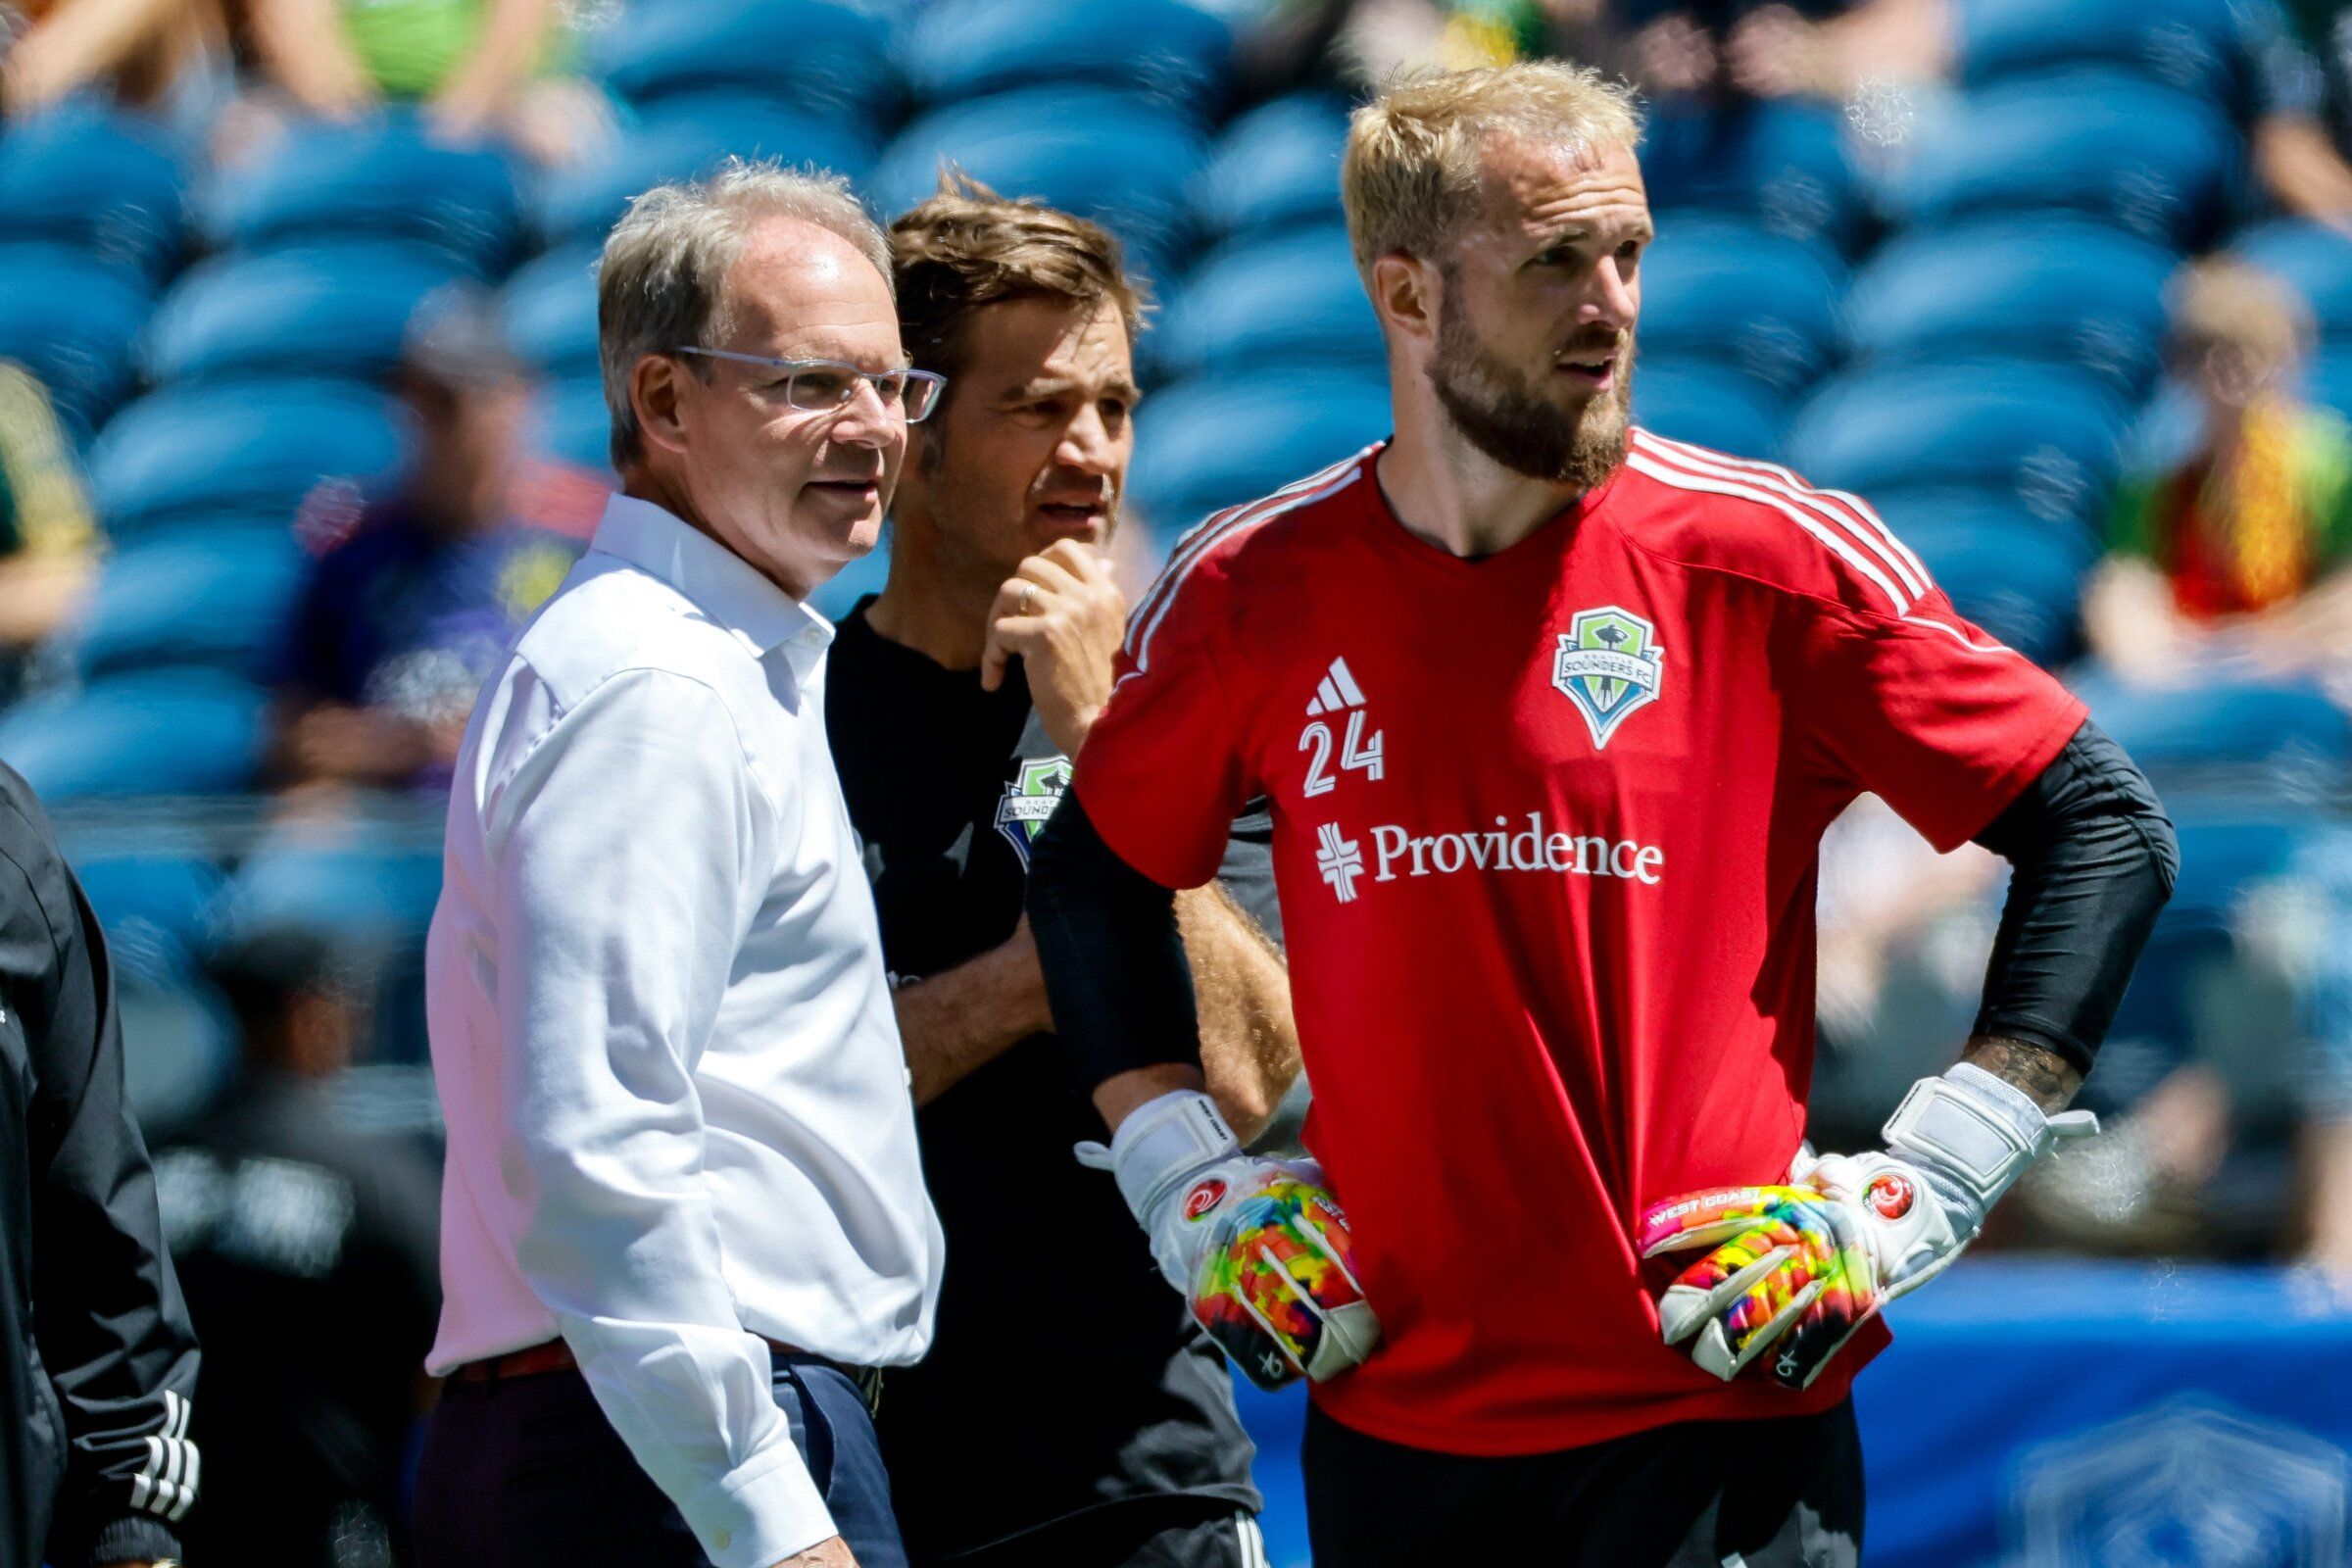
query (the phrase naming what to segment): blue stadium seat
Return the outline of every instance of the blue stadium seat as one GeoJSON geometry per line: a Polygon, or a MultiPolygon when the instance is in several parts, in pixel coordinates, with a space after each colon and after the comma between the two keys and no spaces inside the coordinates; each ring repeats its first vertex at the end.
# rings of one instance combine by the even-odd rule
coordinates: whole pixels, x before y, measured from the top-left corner
{"type": "Polygon", "coordinates": [[[107,558],[71,640],[75,664],[86,678],[162,664],[210,664],[267,679],[300,582],[305,561],[291,531],[280,521],[219,526],[195,524],[136,538],[107,558]]]}
{"type": "Polygon", "coordinates": [[[1841,252],[1850,252],[1859,240],[1866,212],[1862,190],[1845,153],[1838,111],[1830,107],[1787,101],[1707,104],[1685,98],[1667,98],[1652,108],[1641,157],[1652,203],[1659,208],[1693,207],[1750,215],[1771,231],[1795,238],[1821,238],[1841,252]]]}
{"type": "Polygon", "coordinates": [[[2039,665],[2052,666],[2070,662],[2081,649],[2080,603],[2083,580],[2096,559],[2096,544],[2086,530],[2057,525],[2022,513],[2013,499],[1988,496],[1893,492],[1873,498],[1875,509],[1918,558],[1964,616],[2039,665]]]}
{"type": "Polygon", "coordinates": [[[538,446],[545,454],[598,472],[608,471],[611,420],[600,378],[592,371],[584,375],[555,382],[541,388],[537,403],[538,446]]]}
{"type": "Polygon", "coordinates": [[[809,606],[836,623],[854,609],[858,600],[866,595],[879,593],[887,580],[889,568],[888,536],[866,555],[849,563],[840,572],[816,589],[808,598],[809,606]]]}
{"type": "Polygon", "coordinates": [[[943,161],[952,161],[1004,195],[1034,197],[1102,221],[1123,240],[1137,269],[1155,278],[1168,276],[1190,226],[1184,192],[1204,159],[1203,145],[1189,121],[1144,97],[1094,88],[1047,86],[1021,89],[944,108],[911,124],[887,150],[872,179],[872,193],[881,212],[898,213],[933,193],[943,161]]]}
{"type": "Polygon", "coordinates": [[[1238,241],[1201,264],[1168,304],[1145,341],[1152,366],[1163,375],[1196,375],[1211,369],[1279,377],[1288,368],[1356,366],[1375,371],[1386,362],[1378,323],[1357,273],[1344,229],[1329,227],[1295,231],[1257,242],[1238,241]]]}
{"type": "Polygon", "coordinates": [[[1300,93],[1273,100],[1236,119],[1217,140],[1208,164],[1192,183],[1191,198],[1197,220],[1209,234],[1262,236],[1277,228],[1340,222],[1340,163],[1348,127],[1348,107],[1336,98],[1317,93],[1300,93]]]}
{"type": "Polygon", "coordinates": [[[85,434],[99,423],[129,389],[133,381],[135,344],[153,306],[144,286],[112,270],[92,268],[87,254],[64,245],[38,242],[0,246],[0,358],[22,365],[43,383],[55,407],[85,434]]]}
{"type": "Polygon", "coordinates": [[[2081,65],[2107,65],[2210,102],[2230,102],[2243,87],[2235,61],[2228,0],[2070,0],[2054,7],[2045,0],[1967,0],[1956,7],[1958,74],[1965,84],[1976,86],[2019,75],[2081,65]]]}
{"type": "Polygon", "coordinates": [[[1224,98],[1233,41],[1227,25],[1202,7],[1176,0],[1124,0],[1109,6],[1095,0],[933,0],[915,11],[899,39],[898,62],[910,89],[926,104],[967,99],[1042,82],[1085,83],[1131,90],[1204,119],[1213,118],[1224,98]]]}
{"type": "Polygon", "coordinates": [[[1633,374],[1634,416],[1640,424],[1669,438],[1687,441],[1734,456],[1771,460],[1778,455],[1786,412],[1751,377],[1704,360],[1662,358],[1638,362],[1633,374]]]}
{"type": "Polygon", "coordinates": [[[288,824],[261,844],[235,871],[218,907],[217,919],[224,939],[285,926],[317,930],[353,945],[400,943],[422,937],[441,890],[442,859],[437,850],[383,849],[358,842],[343,824],[288,824]]]}
{"type": "Polygon", "coordinates": [[[2195,249],[2214,233],[2233,193],[2244,152],[2236,131],[2205,102],[2122,73],[2083,70],[2000,83],[1971,95],[1954,117],[1921,139],[1915,157],[1888,193],[1899,215],[1912,223],[1937,222],[1978,211],[2010,218],[2036,208],[2077,210],[2175,249],[2195,249]]]}
{"type": "Polygon", "coordinates": [[[237,792],[251,787],[261,758],[266,691],[225,671],[194,668],[143,670],[117,675],[73,692],[52,693],[24,703],[0,716],[0,759],[16,768],[47,803],[81,797],[153,794],[193,795],[237,792]]]}
{"type": "Polygon", "coordinates": [[[1379,377],[1309,372],[1200,379],[1157,392],[1139,412],[1137,453],[1128,493],[1164,545],[1213,511],[1261,497],[1386,436],[1393,425],[1387,387],[1379,377]]]}
{"type": "Polygon", "coordinates": [[[1789,397],[1818,376],[1831,360],[1839,333],[1838,309],[1843,270],[1816,245],[1766,230],[1747,218],[1699,212],[1666,212],[1657,219],[1659,237],[1642,258],[1641,340],[1645,352],[1676,357],[1703,357],[1737,368],[1777,397],[1789,397]]]}
{"type": "Polygon", "coordinates": [[[2048,521],[2090,521],[2103,514],[2124,416],[2103,384],[2082,371],[2022,362],[1981,362],[1869,369],[1842,375],[1823,385],[1790,423],[1785,445],[1789,463],[1817,483],[1858,492],[1867,498],[1900,487],[1974,489],[2013,498],[2028,514],[2048,521]]]}
{"type": "Polygon", "coordinates": [[[770,98],[735,91],[715,91],[666,99],[652,107],[611,154],[550,179],[534,209],[535,224],[554,246],[601,241],[636,195],[662,182],[706,174],[729,155],[812,165],[858,180],[871,167],[874,153],[861,127],[840,117],[795,107],[770,98]]]}
{"type": "Polygon", "coordinates": [[[2230,248],[2234,256],[2266,270],[2297,289],[2310,304],[2319,329],[2329,337],[2352,339],[2352,238],[2330,228],[2303,220],[2278,220],[2239,234],[2230,248]]]}
{"type": "Polygon", "coordinates": [[[47,239],[75,246],[137,278],[154,280],[178,258],[184,238],[185,174],[170,140],[153,123],[75,103],[0,132],[0,237],[13,241],[47,239]]]}
{"type": "Polygon", "coordinates": [[[326,237],[405,239],[435,247],[485,277],[503,271],[514,249],[521,210],[513,172],[501,152],[449,146],[430,137],[415,115],[395,110],[352,125],[310,123],[297,128],[264,163],[223,172],[204,195],[203,225],[216,245],[262,249],[326,237]]]}
{"type": "Polygon", "coordinates": [[[149,380],[163,384],[257,375],[313,376],[373,382],[397,365],[411,315],[427,295],[463,274],[457,265],[441,253],[365,240],[318,241],[257,255],[231,253],[201,264],[181,276],[157,309],[147,339],[146,365],[149,380]]]}
{"type": "Polygon", "coordinates": [[[2281,794],[2339,795],[2352,764],[2352,720],[2315,685],[2218,675],[2162,687],[2134,685],[2095,672],[2078,683],[2077,690],[2101,724],[2163,790],[2187,794],[2244,785],[2256,779],[2281,794]]]}
{"type": "Polygon", "coordinates": [[[2314,401],[2352,420],[2352,347],[2340,347],[2320,355],[2309,368],[2306,377],[2307,395],[2314,401]]]}
{"type": "Polygon", "coordinates": [[[128,854],[74,855],[75,873],[113,947],[120,948],[127,937],[143,932],[155,932],[188,956],[202,951],[210,943],[213,908],[225,881],[217,863],[200,855],[142,852],[128,854]]]}
{"type": "Polygon", "coordinates": [[[836,0],[732,0],[724,5],[703,0],[643,0],[627,7],[596,36],[592,64],[610,87],[639,104],[717,88],[744,89],[856,122],[878,123],[891,118],[899,92],[889,56],[889,24],[877,8],[845,5],[836,0]]]}
{"type": "Polygon", "coordinates": [[[2106,378],[2122,396],[2136,397],[2156,373],[2166,324],[2166,283],[2178,263],[2171,253],[2120,229],[2065,219],[2025,220],[2005,217],[1903,235],[1881,249],[1855,279],[1845,305],[1853,353],[1880,363],[1931,362],[1951,357],[1993,353],[2075,365],[2106,378]]]}
{"type": "Polygon", "coordinates": [[[403,453],[388,402],[379,394],[339,382],[285,381],[178,387],[142,398],[118,414],[92,446],[88,462],[93,501],[107,528],[120,538],[168,520],[229,514],[291,520],[303,498],[321,477],[373,477],[392,469],[403,453]]]}
{"type": "Polygon", "coordinates": [[[517,270],[502,290],[500,308],[505,335],[514,351],[546,374],[564,376],[595,372],[598,362],[598,310],[596,272],[602,247],[594,242],[577,242],[544,254],[517,270]]]}

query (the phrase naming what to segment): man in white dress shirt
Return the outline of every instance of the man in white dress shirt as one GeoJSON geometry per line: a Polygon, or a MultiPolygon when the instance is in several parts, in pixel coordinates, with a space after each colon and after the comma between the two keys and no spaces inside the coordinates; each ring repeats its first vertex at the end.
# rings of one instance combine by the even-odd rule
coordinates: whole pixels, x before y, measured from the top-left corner
{"type": "Polygon", "coordinates": [[[424,1568],[889,1566],[904,1563],[870,1419],[875,1369],[915,1361],[930,1342],[944,1245],[922,1182],[906,1079],[868,890],[826,745],[822,684],[832,627],[802,601],[877,538],[913,419],[928,413],[938,382],[906,369],[883,238],[839,181],[738,164],[700,183],[641,195],[608,241],[600,268],[600,354],[622,483],[586,556],[520,637],[474,710],[458,763],[427,977],[432,1056],[450,1133],[442,1228],[443,1322],[427,1367],[450,1381],[427,1435],[416,1511],[424,1568]]]}

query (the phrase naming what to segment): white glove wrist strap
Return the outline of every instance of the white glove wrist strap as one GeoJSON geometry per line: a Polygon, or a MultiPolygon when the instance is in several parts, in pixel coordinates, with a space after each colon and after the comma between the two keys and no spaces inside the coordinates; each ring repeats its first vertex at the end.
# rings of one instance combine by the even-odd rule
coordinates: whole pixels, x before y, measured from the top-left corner
{"type": "Polygon", "coordinates": [[[1132,1212],[1149,1225],[1152,1206],[1194,1172],[1242,1152],[1241,1145],[1207,1095],[1198,1091],[1174,1091],[1140,1105],[1121,1122],[1106,1152],[1101,1144],[1080,1144],[1077,1152],[1082,1163],[1110,1170],[1132,1212]]]}
{"type": "Polygon", "coordinates": [[[1954,1184],[1974,1204],[1976,1225],[2032,1162],[2047,1152],[2062,1138],[2096,1131],[2096,1119],[2088,1112],[2073,1111],[2047,1118],[2025,1092],[1992,1074],[1966,1062],[1953,1065],[1941,1077],[1919,1080],[1883,1129],[1890,1152],[1918,1164],[1927,1173],[1954,1184]]]}

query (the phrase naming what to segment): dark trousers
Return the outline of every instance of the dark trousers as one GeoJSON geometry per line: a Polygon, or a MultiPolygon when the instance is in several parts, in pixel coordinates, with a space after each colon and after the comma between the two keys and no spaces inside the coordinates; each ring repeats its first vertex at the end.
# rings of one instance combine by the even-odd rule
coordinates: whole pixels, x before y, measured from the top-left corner
{"type": "MultiPolygon", "coordinates": [[[[415,1532],[420,1568],[572,1568],[608,1564],[632,1568],[706,1568],[710,1559],[681,1515],[641,1467],[606,1419],[582,1376],[566,1370],[488,1382],[451,1381],[428,1424],[416,1486],[415,1532]]],[[[848,1374],[812,1358],[777,1357],[773,1393],[813,1479],[860,1568],[906,1568],[885,1472],[866,1405],[848,1374]]]]}
{"type": "Polygon", "coordinates": [[[1301,1452],[1315,1568],[1381,1568],[1437,1562],[1520,1563],[1546,1568],[1856,1568],[1864,1521],[1861,1450],[1850,1400],[1818,1415],[1774,1420],[1680,1423],[1583,1447],[1526,1456],[1474,1457],[1412,1448],[1359,1434],[1312,1408],[1301,1452]]]}

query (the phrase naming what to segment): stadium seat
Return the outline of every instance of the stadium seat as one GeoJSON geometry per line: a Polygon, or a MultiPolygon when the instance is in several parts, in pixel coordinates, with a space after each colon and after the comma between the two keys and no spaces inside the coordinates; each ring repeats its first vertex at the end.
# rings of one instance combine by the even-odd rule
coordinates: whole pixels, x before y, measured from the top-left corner
{"type": "Polygon", "coordinates": [[[600,242],[636,195],[662,182],[706,174],[729,155],[810,165],[858,180],[870,170],[874,154],[860,127],[835,116],[738,91],[714,91],[666,99],[652,107],[609,155],[551,178],[534,208],[535,225],[554,247],[600,242]]]}
{"type": "Polygon", "coordinates": [[[1213,236],[1263,236],[1278,228],[1340,222],[1340,165],[1348,124],[1346,104],[1320,93],[1300,93],[1273,100],[1234,120],[1217,142],[1206,165],[1193,182],[1191,197],[1196,218],[1204,230],[1213,236]]]}
{"type": "Polygon", "coordinates": [[[194,955],[209,945],[214,906],[225,881],[218,865],[204,855],[141,852],[74,855],[74,871],[113,947],[118,948],[137,933],[153,932],[175,946],[180,956],[194,955]]]}
{"type": "Polygon", "coordinates": [[[2177,264],[2171,253],[2119,229],[2064,219],[2021,222],[2007,217],[1905,234],[1883,247],[1855,279],[1845,303],[1851,349],[1856,356],[1881,364],[1931,363],[1959,356],[1997,354],[2072,364],[2104,377],[2121,396],[2137,397],[2157,371],[2165,326],[2167,282],[2177,264]]]}
{"type": "Polygon", "coordinates": [[[1345,230],[1329,227],[1295,231],[1262,241],[1239,241],[1200,265],[1143,341],[1157,371],[1182,377],[1215,369],[1279,375],[1284,367],[1361,366],[1376,372],[1385,361],[1377,319],[1357,274],[1345,230]]]}
{"type": "Polygon", "coordinates": [[[235,792],[251,787],[260,761],[267,694],[259,687],[223,671],[193,668],[141,670],[109,677],[78,690],[39,696],[0,714],[0,758],[18,770],[47,803],[82,797],[157,794],[194,795],[235,792]]]}
{"type": "Polygon", "coordinates": [[[2307,394],[2314,402],[2333,410],[2348,419],[2352,419],[2352,347],[2338,347],[2318,357],[2309,368],[2305,381],[2307,394]]]}
{"type": "Polygon", "coordinates": [[[2334,799],[2341,796],[2352,761],[2352,720],[2316,685],[2221,672],[2162,688],[2127,683],[2095,671],[2077,683],[2077,691],[2102,726],[2134,760],[2167,796],[2272,793],[2282,798],[2334,799]]]}
{"type": "Polygon", "coordinates": [[[1839,117],[1835,108],[1788,101],[1736,100],[1722,105],[1670,97],[1654,105],[1644,136],[1641,161],[1654,207],[1692,207],[1750,215],[1772,232],[1797,238],[1820,238],[1842,253],[1850,253],[1861,237],[1866,211],[1861,188],[1844,151],[1839,117]]]}
{"type": "Polygon", "coordinates": [[[821,614],[837,622],[854,609],[860,598],[880,592],[888,578],[889,564],[888,541],[886,537],[875,549],[853,561],[809,595],[808,604],[821,614]]]}
{"type": "Polygon", "coordinates": [[[2234,60],[2230,0],[2072,0],[2056,7],[2043,0],[1967,0],[1955,8],[1958,75],[1969,87],[2071,66],[2104,65],[2213,103],[2231,102],[2243,86],[2234,60]]]}
{"type": "Polygon", "coordinates": [[[889,25],[878,8],[840,4],[837,0],[731,0],[726,5],[701,0],[644,0],[626,7],[597,34],[591,64],[611,88],[639,104],[717,88],[746,90],[857,123],[886,122],[893,115],[899,90],[889,57],[889,25]]]}
{"type": "Polygon", "coordinates": [[[218,526],[195,524],[136,538],[107,558],[71,640],[74,664],[85,678],[162,664],[211,664],[265,679],[278,648],[303,570],[304,559],[292,532],[279,520],[218,526]]]}
{"type": "Polygon", "coordinates": [[[538,447],[547,455],[600,473],[608,470],[611,419],[599,376],[591,369],[583,375],[550,383],[540,390],[537,403],[538,447]]]}
{"type": "Polygon", "coordinates": [[[1114,6],[1092,0],[935,0],[914,10],[899,40],[898,65],[919,101],[933,104],[967,99],[1043,82],[1084,83],[1129,90],[1202,119],[1212,119],[1223,103],[1233,42],[1228,26],[1203,7],[1177,0],[1122,0],[1114,6]]]}
{"type": "Polygon", "coordinates": [[[177,260],[184,241],[185,175],[169,138],[152,122],[75,103],[9,127],[0,137],[0,240],[49,240],[72,245],[136,278],[152,281],[177,260]]]}
{"type": "Polygon", "coordinates": [[[1683,210],[1657,215],[1658,238],[1642,259],[1641,343],[1646,353],[1676,357],[1704,357],[1738,368],[1780,399],[1792,395],[1821,374],[1838,342],[1842,268],[1819,246],[1767,230],[1748,218],[1683,210]]]}
{"type": "Polygon", "coordinates": [[[943,161],[954,163],[1004,195],[1034,197],[1102,221],[1125,242],[1131,263],[1152,277],[1168,277],[1190,227],[1185,191],[1205,158],[1200,135],[1184,118],[1142,97],[1096,88],[1046,86],[1021,89],[938,110],[906,128],[885,153],[870,187],[880,212],[900,212],[934,192],[943,161]]]}
{"type": "Polygon", "coordinates": [[[201,264],[181,276],[157,310],[147,337],[146,368],[150,381],[165,384],[257,375],[309,376],[375,382],[397,365],[412,314],[427,295],[463,274],[457,265],[441,253],[365,240],[313,242],[259,255],[228,254],[201,264]]]}
{"type": "Polygon", "coordinates": [[[1771,460],[1778,455],[1786,416],[1775,400],[1750,377],[1718,364],[1684,357],[1638,361],[1632,380],[1635,417],[1642,425],[1671,439],[1686,441],[1734,456],[1771,460]]]}
{"type": "Polygon", "coordinates": [[[107,528],[120,538],[172,519],[227,514],[291,520],[302,499],[319,479],[332,476],[374,477],[391,469],[402,456],[402,443],[383,396],[341,382],[278,381],[247,384],[197,385],[155,393],[122,409],[93,443],[88,462],[93,501],[107,528]]]}
{"type": "Polygon", "coordinates": [[[596,272],[602,246],[582,240],[543,254],[517,270],[502,289],[500,308],[505,335],[515,352],[548,375],[594,374],[598,362],[598,310],[596,272]]]}
{"type": "Polygon", "coordinates": [[[1956,115],[1920,140],[1913,162],[1891,184],[1889,198],[1898,215],[1911,223],[1939,222],[1980,211],[2010,219],[2036,208],[2079,211],[2179,251],[2197,248],[2213,235],[2231,199],[2244,152],[2235,130],[2205,102],[2119,72],[2082,70],[2004,82],[1970,95],[1956,115]]]}
{"type": "Polygon", "coordinates": [[[255,849],[233,875],[220,903],[216,918],[224,939],[285,926],[316,930],[354,944],[392,944],[422,937],[440,891],[442,864],[438,847],[387,849],[362,842],[347,823],[285,823],[255,849]]]}
{"type": "Polygon", "coordinates": [[[2236,236],[2230,254],[2269,271],[2297,289],[2311,305],[2317,327],[2328,337],[2352,340],[2352,238],[2320,224],[2300,220],[2281,220],[2260,225],[2236,236]]]}
{"type": "Polygon", "coordinates": [[[2022,512],[2013,499],[1989,496],[1892,492],[1874,497],[1875,509],[1919,559],[1961,614],[2033,662],[2047,667],[2069,662],[2081,650],[2080,604],[2083,579],[2096,559],[2096,544],[2086,530],[2053,525],[2022,512]]]}
{"type": "Polygon", "coordinates": [[[200,203],[204,229],[217,246],[264,249],[333,236],[411,240],[436,248],[483,276],[496,276],[512,260],[521,206],[507,157],[494,150],[454,147],[430,137],[416,115],[395,110],[355,124],[309,123],[299,127],[262,163],[220,174],[200,203]]]}
{"type": "Polygon", "coordinates": [[[1307,372],[1194,380],[1156,393],[1139,412],[1137,455],[1127,492],[1164,546],[1215,510],[1259,498],[1383,438],[1393,426],[1387,387],[1380,377],[1307,372]]]}
{"type": "Polygon", "coordinates": [[[2048,521],[2090,522],[2103,514],[2123,421],[2122,412],[2102,383],[2079,369],[2009,361],[1875,368],[1841,375],[1823,385],[1793,418],[1784,444],[1789,463],[1817,483],[1874,496],[1900,487],[1974,489],[2011,497],[2031,514],[2048,521]]]}
{"type": "Polygon", "coordinates": [[[92,267],[86,253],[62,244],[38,242],[0,246],[0,358],[21,365],[42,382],[54,406],[85,434],[96,426],[131,387],[135,346],[153,306],[145,287],[126,273],[92,267]]]}

